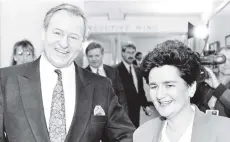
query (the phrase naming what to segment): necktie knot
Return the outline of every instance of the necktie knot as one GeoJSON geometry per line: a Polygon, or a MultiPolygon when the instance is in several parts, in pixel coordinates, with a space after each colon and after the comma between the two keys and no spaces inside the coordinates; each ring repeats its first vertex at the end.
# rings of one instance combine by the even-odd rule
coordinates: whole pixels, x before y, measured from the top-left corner
{"type": "Polygon", "coordinates": [[[56,72],[58,76],[58,80],[62,80],[62,74],[61,70],[57,69],[53,70],[55,71],[55,74],[56,72]]]}

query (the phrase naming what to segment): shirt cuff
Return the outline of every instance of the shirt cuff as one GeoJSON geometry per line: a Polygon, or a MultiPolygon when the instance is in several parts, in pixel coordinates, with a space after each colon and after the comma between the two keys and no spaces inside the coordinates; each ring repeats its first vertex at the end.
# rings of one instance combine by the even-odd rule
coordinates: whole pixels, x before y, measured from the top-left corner
{"type": "Polygon", "coordinates": [[[227,88],[222,84],[220,84],[213,92],[213,94],[218,100],[220,96],[225,92],[227,88]]]}

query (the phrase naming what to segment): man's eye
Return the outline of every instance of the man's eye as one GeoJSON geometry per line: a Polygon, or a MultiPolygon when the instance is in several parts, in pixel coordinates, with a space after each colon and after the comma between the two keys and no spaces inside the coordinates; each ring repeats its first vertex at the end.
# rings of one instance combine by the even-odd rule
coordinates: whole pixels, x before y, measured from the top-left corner
{"type": "Polygon", "coordinates": [[[54,34],[57,35],[61,35],[61,32],[57,31],[54,31],[54,34]]]}
{"type": "Polygon", "coordinates": [[[154,85],[155,86],[150,86],[150,89],[156,89],[158,87],[154,85]]]}
{"type": "Polygon", "coordinates": [[[74,36],[72,35],[68,37],[73,40],[78,40],[79,38],[79,36],[74,36]]]}
{"type": "Polygon", "coordinates": [[[167,88],[170,88],[176,86],[174,85],[166,85],[167,88]]]}

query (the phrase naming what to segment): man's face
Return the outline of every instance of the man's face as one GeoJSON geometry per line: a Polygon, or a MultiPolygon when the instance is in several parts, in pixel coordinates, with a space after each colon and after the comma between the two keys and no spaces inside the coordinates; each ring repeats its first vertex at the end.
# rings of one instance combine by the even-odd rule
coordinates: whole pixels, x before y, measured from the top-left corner
{"type": "Polygon", "coordinates": [[[183,109],[190,105],[190,99],[189,94],[191,90],[191,88],[187,86],[186,82],[181,78],[180,74],[179,69],[174,66],[168,65],[163,65],[165,66],[157,67],[153,68],[150,72],[149,77],[150,92],[150,96],[154,104],[156,109],[159,113],[160,115],[165,117],[167,118],[171,118],[176,115],[180,113],[183,109]]]}
{"type": "Polygon", "coordinates": [[[55,66],[55,67],[60,68],[68,67],[74,60],[82,49],[82,44],[84,35],[84,22],[81,16],[76,16],[64,10],[62,10],[57,12],[51,17],[48,28],[45,32],[45,48],[44,50],[45,56],[49,62],[55,66]]]}
{"type": "Polygon", "coordinates": [[[98,68],[102,63],[103,59],[103,55],[100,48],[94,48],[96,49],[89,50],[87,54],[87,58],[90,66],[95,67],[93,68],[98,68]]]}
{"type": "Polygon", "coordinates": [[[220,64],[219,67],[219,71],[220,69],[221,74],[226,75],[230,75],[230,50],[223,50],[218,54],[222,54],[226,56],[226,62],[224,64],[220,64]]]}
{"type": "Polygon", "coordinates": [[[139,61],[143,60],[142,59],[142,54],[140,54],[135,58],[139,61]]]}
{"type": "Polygon", "coordinates": [[[17,65],[33,61],[34,59],[33,54],[30,48],[33,48],[31,47],[24,47],[24,48],[21,46],[20,46],[16,48],[16,52],[14,56],[14,60],[15,60],[17,65]]]}
{"type": "Polygon", "coordinates": [[[135,49],[131,48],[132,47],[127,47],[125,51],[123,52],[122,53],[122,57],[125,62],[129,64],[131,64],[133,62],[135,53],[136,52],[135,49]]]}

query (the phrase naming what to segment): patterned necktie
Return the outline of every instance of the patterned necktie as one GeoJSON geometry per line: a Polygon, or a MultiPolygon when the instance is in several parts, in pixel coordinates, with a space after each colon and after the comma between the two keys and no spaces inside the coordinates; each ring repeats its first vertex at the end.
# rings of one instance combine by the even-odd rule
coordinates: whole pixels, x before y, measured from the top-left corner
{"type": "Polygon", "coordinates": [[[55,87],[53,92],[52,99],[50,115],[49,126],[49,131],[50,141],[53,142],[64,142],[66,135],[66,126],[65,109],[65,102],[63,88],[62,79],[62,75],[61,71],[56,69],[55,72],[57,73],[58,77],[58,79],[55,87]]]}

